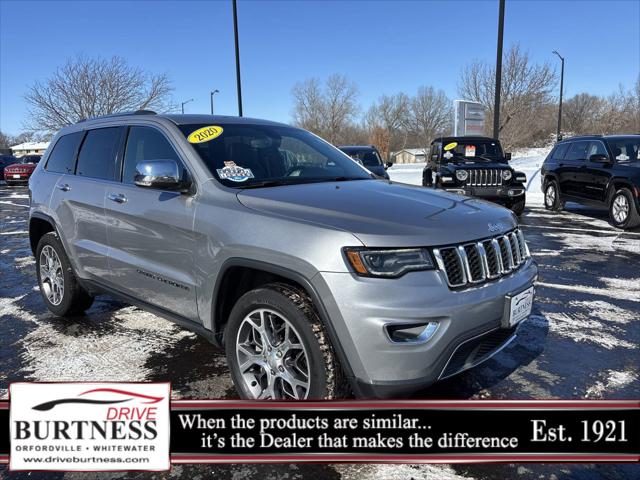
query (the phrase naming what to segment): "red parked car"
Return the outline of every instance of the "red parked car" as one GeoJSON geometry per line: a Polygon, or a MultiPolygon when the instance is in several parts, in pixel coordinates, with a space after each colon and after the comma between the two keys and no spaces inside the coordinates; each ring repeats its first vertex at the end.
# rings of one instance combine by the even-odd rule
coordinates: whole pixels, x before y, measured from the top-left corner
{"type": "Polygon", "coordinates": [[[27,183],[31,175],[42,157],[38,155],[26,155],[16,159],[16,162],[4,168],[4,179],[8,186],[20,183],[27,183]]]}

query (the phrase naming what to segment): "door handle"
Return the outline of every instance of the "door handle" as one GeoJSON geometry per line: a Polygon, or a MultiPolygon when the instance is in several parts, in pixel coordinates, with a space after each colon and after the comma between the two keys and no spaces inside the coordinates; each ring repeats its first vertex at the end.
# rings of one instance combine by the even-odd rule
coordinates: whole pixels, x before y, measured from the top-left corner
{"type": "Polygon", "coordinates": [[[64,184],[62,185],[57,185],[57,188],[62,191],[65,192],[67,192],[71,190],[71,188],[68,184],[64,184]]]}
{"type": "Polygon", "coordinates": [[[122,204],[127,202],[127,199],[125,195],[121,194],[116,194],[112,193],[108,195],[108,199],[117,203],[118,203],[122,204]]]}

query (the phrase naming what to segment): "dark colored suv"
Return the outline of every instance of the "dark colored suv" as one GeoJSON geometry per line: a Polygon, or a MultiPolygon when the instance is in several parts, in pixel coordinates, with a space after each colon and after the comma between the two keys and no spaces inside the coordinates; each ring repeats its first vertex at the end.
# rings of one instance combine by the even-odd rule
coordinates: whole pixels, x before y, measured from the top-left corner
{"type": "Polygon", "coordinates": [[[388,180],[389,176],[385,169],[390,167],[392,163],[383,164],[381,157],[375,146],[371,145],[369,146],[343,146],[337,147],[342,151],[361,164],[367,169],[378,176],[388,180]]]}
{"type": "Polygon", "coordinates": [[[11,155],[0,155],[0,180],[4,180],[4,168],[17,162],[17,158],[11,155]]]}
{"type": "Polygon", "coordinates": [[[504,152],[498,139],[479,136],[466,136],[462,137],[437,137],[431,144],[429,159],[423,171],[423,186],[441,188],[447,191],[480,198],[500,204],[510,209],[518,216],[524,211],[526,194],[525,190],[526,174],[516,171],[507,164],[512,154],[504,152]],[[432,179],[435,171],[435,185],[432,179]]]}
{"type": "Polygon", "coordinates": [[[574,137],[558,142],[545,160],[541,172],[542,189],[544,193],[544,203],[547,210],[559,211],[563,209],[565,201],[573,201],[585,204],[608,207],[611,222],[616,228],[627,229],[637,227],[640,223],[640,135],[619,135],[605,136],[596,135],[574,137]]]}

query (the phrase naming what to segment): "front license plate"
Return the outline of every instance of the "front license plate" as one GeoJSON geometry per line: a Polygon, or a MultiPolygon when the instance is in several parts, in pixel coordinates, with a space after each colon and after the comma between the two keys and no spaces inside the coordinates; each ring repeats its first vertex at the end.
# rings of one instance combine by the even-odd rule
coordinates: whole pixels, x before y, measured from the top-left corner
{"type": "Polygon", "coordinates": [[[17,174],[13,174],[13,178],[16,179],[22,178],[21,177],[21,175],[17,174]]]}
{"type": "Polygon", "coordinates": [[[533,286],[520,293],[510,297],[507,297],[508,307],[508,315],[505,315],[506,325],[506,327],[512,327],[530,315],[532,310],[534,292],[534,288],[533,286]]]}

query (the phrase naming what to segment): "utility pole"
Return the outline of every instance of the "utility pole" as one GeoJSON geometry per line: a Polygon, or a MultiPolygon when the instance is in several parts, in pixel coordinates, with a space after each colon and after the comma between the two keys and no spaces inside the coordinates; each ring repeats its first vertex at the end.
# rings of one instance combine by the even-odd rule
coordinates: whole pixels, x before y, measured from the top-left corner
{"type": "Polygon", "coordinates": [[[238,111],[239,116],[243,117],[242,106],[241,79],[240,72],[239,44],[238,37],[237,10],[237,4],[236,0],[232,0],[233,8],[233,19],[234,27],[235,47],[236,70],[237,84],[237,89],[238,111]]]}
{"type": "Polygon", "coordinates": [[[561,130],[562,124],[562,114],[563,92],[563,87],[564,67],[565,59],[555,50],[551,53],[553,53],[559,57],[561,61],[561,78],[560,85],[559,108],[557,129],[557,136],[556,141],[560,141],[562,138],[561,130]]]}
{"type": "Polygon", "coordinates": [[[211,111],[211,115],[215,114],[214,113],[214,98],[213,98],[216,93],[219,93],[219,90],[216,89],[212,91],[211,90],[210,95],[211,111]]]}
{"type": "Polygon", "coordinates": [[[499,13],[498,34],[497,49],[496,68],[495,93],[494,114],[493,137],[498,139],[500,127],[500,102],[501,92],[502,62],[503,40],[504,20],[505,0],[499,0],[499,13]]]}
{"type": "Polygon", "coordinates": [[[183,115],[184,113],[184,105],[188,103],[193,101],[194,99],[192,98],[186,101],[182,102],[181,103],[181,111],[183,115]]]}

